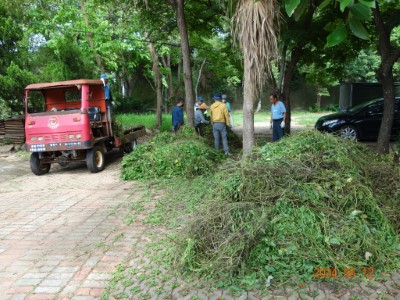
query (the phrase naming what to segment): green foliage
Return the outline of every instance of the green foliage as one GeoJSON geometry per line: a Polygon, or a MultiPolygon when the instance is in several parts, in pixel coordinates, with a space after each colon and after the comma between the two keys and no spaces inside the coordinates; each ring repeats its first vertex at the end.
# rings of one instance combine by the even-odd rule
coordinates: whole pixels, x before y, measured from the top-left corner
{"type": "MultiPolygon", "coordinates": [[[[156,115],[154,114],[134,114],[130,113],[128,114],[118,114],[116,117],[118,122],[124,127],[130,127],[138,125],[142,125],[146,127],[147,128],[155,128],[156,126],[156,115]]],[[[172,127],[172,118],[170,114],[163,114],[162,117],[162,128],[159,130],[163,132],[166,131],[170,131],[172,127]]]]}
{"type": "Polygon", "coordinates": [[[327,38],[327,45],[330,47],[335,46],[341,43],[346,39],[347,35],[347,30],[345,26],[341,25],[339,27],[335,28],[335,30],[330,33],[327,38]]]}
{"type": "Polygon", "coordinates": [[[334,112],[338,112],[339,110],[339,105],[337,104],[331,104],[327,106],[326,109],[328,111],[334,112]]]}
{"type": "Polygon", "coordinates": [[[203,138],[199,137],[193,128],[184,127],[177,135],[165,132],[158,135],[148,142],[139,146],[134,152],[124,157],[122,164],[122,178],[126,180],[163,178],[180,177],[191,178],[214,171],[224,156],[213,148],[205,144],[203,138]]]}
{"type": "MultiPolygon", "coordinates": [[[[336,20],[327,24],[324,29],[325,29],[331,32],[327,37],[326,47],[333,47],[345,41],[348,35],[348,28],[357,37],[361,39],[367,40],[370,38],[363,22],[371,20],[371,9],[375,7],[375,0],[361,0],[357,1],[343,0],[324,0],[318,7],[318,11],[322,12],[327,9],[327,7],[336,5],[336,2],[339,2],[339,9],[342,15],[338,15],[336,20]]],[[[301,1],[299,0],[284,0],[286,12],[289,17],[293,15],[297,22],[300,18],[304,14],[308,11],[305,8],[307,4],[306,0],[301,1]]]]}
{"type": "Polygon", "coordinates": [[[320,112],[320,108],[317,104],[313,104],[315,105],[310,106],[308,110],[309,112],[313,113],[320,112]]]}
{"type": "Polygon", "coordinates": [[[115,110],[116,113],[128,112],[141,113],[145,113],[153,110],[154,108],[154,103],[148,101],[150,100],[145,98],[139,99],[135,97],[115,97],[114,101],[116,105],[115,110]]]}
{"type": "Polygon", "coordinates": [[[203,182],[207,181],[209,191],[204,191],[192,214],[187,216],[188,222],[181,232],[177,242],[176,263],[185,270],[220,279],[226,282],[240,282],[245,288],[248,282],[262,286],[269,275],[278,281],[286,281],[293,277],[307,279],[311,278],[315,267],[334,267],[342,272],[346,268],[372,267],[378,270],[397,270],[400,266],[399,253],[400,249],[398,216],[400,212],[400,169],[392,164],[388,157],[378,155],[362,145],[342,140],[333,136],[313,131],[296,134],[277,143],[268,144],[244,161],[227,163],[221,171],[203,182]]]}

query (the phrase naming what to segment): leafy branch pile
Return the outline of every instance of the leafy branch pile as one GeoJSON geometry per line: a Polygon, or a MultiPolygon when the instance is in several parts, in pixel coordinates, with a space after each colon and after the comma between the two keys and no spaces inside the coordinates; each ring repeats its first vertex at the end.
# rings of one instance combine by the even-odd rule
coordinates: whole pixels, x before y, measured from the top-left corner
{"type": "MultiPolygon", "coordinates": [[[[242,150],[243,146],[241,138],[237,135],[231,130],[228,129],[228,142],[230,150],[235,152],[238,151],[242,150]]],[[[207,145],[214,146],[214,139],[213,134],[212,125],[208,125],[204,127],[204,137],[206,141],[207,145]]]]}
{"type": "Polygon", "coordinates": [[[176,260],[184,269],[219,278],[241,278],[243,282],[251,278],[258,278],[259,282],[265,282],[269,275],[280,282],[293,277],[312,278],[315,267],[334,267],[342,271],[346,268],[353,267],[359,270],[363,267],[373,267],[379,270],[400,269],[400,219],[400,169],[392,164],[390,158],[379,156],[364,146],[316,132],[303,132],[278,142],[264,146],[250,158],[243,161],[226,164],[225,169],[214,175],[212,192],[207,194],[209,198],[195,213],[181,233],[178,243],[176,260]]]}
{"type": "Polygon", "coordinates": [[[148,142],[139,146],[134,152],[124,157],[122,164],[122,178],[127,180],[165,178],[178,177],[192,178],[210,172],[214,172],[215,168],[224,157],[222,153],[207,145],[204,140],[191,128],[185,127],[177,135],[165,132],[158,135],[148,142]]]}

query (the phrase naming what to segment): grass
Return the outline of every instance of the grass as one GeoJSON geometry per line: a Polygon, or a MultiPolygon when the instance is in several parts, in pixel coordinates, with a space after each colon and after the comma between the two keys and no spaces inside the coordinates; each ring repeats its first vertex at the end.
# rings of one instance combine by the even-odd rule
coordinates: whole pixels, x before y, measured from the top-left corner
{"type": "MultiPolygon", "coordinates": [[[[121,114],[117,115],[117,120],[122,126],[127,127],[138,125],[143,125],[147,128],[156,128],[156,114],[131,114],[121,114]]],[[[330,114],[331,112],[326,111],[318,113],[315,113],[307,111],[292,111],[292,124],[296,125],[300,125],[308,127],[313,127],[318,118],[324,115],[330,114]]],[[[161,131],[166,132],[171,131],[172,125],[172,119],[171,114],[162,114],[162,124],[161,131]]],[[[254,115],[254,119],[255,123],[265,122],[269,122],[270,118],[270,112],[263,111],[254,115]]],[[[243,123],[243,113],[239,111],[231,113],[234,119],[234,126],[241,126],[243,123]]]]}
{"type": "MultiPolygon", "coordinates": [[[[143,125],[147,128],[153,129],[156,128],[156,115],[154,114],[134,114],[130,113],[128,114],[120,114],[116,117],[119,124],[120,124],[124,127],[129,127],[139,125],[143,125]]],[[[162,125],[160,131],[165,132],[171,131],[172,125],[172,118],[170,114],[163,114],[162,117],[162,125]]]]}
{"type": "Polygon", "coordinates": [[[292,114],[292,120],[293,124],[298,125],[302,125],[308,127],[313,127],[318,119],[322,116],[327,115],[332,113],[333,112],[327,111],[316,113],[317,112],[299,111],[293,111],[292,114]]]}
{"type": "MultiPolygon", "coordinates": [[[[319,117],[332,113],[327,111],[316,113],[311,112],[301,110],[303,111],[292,111],[292,125],[300,125],[308,127],[313,127],[319,117]]],[[[263,111],[254,115],[254,123],[266,122],[270,122],[270,112],[263,111]]],[[[234,119],[234,125],[239,126],[243,124],[243,112],[233,112],[232,115],[234,119]]]]}

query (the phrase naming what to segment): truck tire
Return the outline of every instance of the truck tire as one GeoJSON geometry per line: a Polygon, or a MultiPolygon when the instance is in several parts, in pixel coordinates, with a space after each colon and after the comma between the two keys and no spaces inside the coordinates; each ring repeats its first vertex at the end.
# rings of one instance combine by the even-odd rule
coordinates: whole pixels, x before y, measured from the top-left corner
{"type": "Polygon", "coordinates": [[[96,146],[86,152],[86,160],[87,168],[88,168],[90,172],[95,173],[99,172],[103,170],[105,166],[105,156],[104,152],[102,148],[98,146],[96,146]]]}
{"type": "Polygon", "coordinates": [[[39,156],[39,153],[35,152],[31,154],[30,159],[30,166],[33,173],[38,176],[43,175],[49,172],[51,165],[50,163],[42,163],[39,156]]]}
{"type": "Polygon", "coordinates": [[[137,149],[138,144],[136,139],[135,139],[130,142],[125,144],[124,146],[124,150],[126,153],[130,153],[137,149]]]}

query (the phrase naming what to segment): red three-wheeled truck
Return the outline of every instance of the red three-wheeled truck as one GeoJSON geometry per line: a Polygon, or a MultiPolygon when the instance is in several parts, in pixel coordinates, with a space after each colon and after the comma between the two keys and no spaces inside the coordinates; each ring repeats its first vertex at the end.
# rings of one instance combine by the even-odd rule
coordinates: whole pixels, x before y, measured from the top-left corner
{"type": "Polygon", "coordinates": [[[137,126],[125,129],[115,127],[111,121],[111,114],[106,104],[102,80],[96,80],[80,79],[60,82],[32,84],[27,86],[25,90],[25,124],[26,150],[31,152],[30,163],[32,172],[37,175],[42,175],[49,172],[51,164],[58,163],[63,166],[75,161],[84,161],[91,172],[95,173],[103,170],[105,163],[105,153],[114,148],[119,148],[129,152],[136,148],[138,138],[146,134],[144,126],[137,126]]]}

